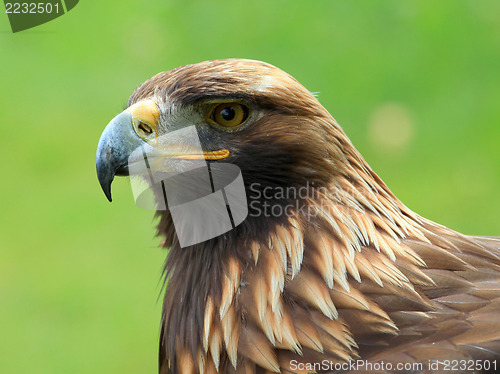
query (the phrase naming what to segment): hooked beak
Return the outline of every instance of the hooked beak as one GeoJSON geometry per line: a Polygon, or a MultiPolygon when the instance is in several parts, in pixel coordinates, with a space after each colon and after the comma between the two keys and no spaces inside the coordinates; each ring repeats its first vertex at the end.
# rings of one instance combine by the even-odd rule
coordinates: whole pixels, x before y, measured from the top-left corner
{"type": "Polygon", "coordinates": [[[133,126],[132,114],[128,111],[124,111],[112,119],[106,127],[99,140],[96,157],[96,169],[99,182],[104,193],[110,202],[112,201],[111,192],[111,184],[115,176],[128,176],[128,161],[129,157],[133,151],[145,143],[136,133],[133,126]]]}
{"type": "MultiPolygon", "coordinates": [[[[115,176],[127,176],[131,173],[128,165],[132,166],[136,160],[136,150],[140,150],[140,156],[152,156],[150,162],[159,161],[163,159],[204,160],[220,160],[229,156],[229,151],[225,149],[210,151],[202,151],[200,147],[194,144],[200,140],[188,137],[164,135],[158,138],[159,109],[155,102],[149,98],[133,105],[112,119],[103,132],[99,140],[96,157],[96,169],[99,182],[104,193],[110,202],[112,201],[111,192],[111,185],[115,176]]],[[[161,164],[156,170],[162,169],[161,164]]]]}

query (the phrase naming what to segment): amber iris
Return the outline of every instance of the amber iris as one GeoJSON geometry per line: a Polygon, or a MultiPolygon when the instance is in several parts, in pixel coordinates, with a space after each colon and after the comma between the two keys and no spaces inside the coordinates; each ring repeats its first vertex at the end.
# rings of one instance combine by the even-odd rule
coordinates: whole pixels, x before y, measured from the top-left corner
{"type": "Polygon", "coordinates": [[[249,109],[245,105],[238,103],[225,103],[217,105],[213,108],[210,115],[210,119],[217,124],[224,127],[234,127],[239,125],[243,123],[248,119],[249,113],[249,109]]]}

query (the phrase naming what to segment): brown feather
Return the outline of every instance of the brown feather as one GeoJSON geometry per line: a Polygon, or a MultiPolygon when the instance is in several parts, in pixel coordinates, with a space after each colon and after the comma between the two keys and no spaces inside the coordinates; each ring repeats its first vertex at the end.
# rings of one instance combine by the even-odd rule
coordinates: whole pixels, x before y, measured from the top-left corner
{"type": "Polygon", "coordinates": [[[261,367],[273,372],[280,372],[280,369],[275,350],[266,338],[266,337],[256,330],[250,327],[244,327],[240,336],[239,346],[238,349],[241,354],[261,367]]]}
{"type": "Polygon", "coordinates": [[[301,345],[305,347],[309,348],[315,351],[323,353],[324,350],[315,323],[312,322],[310,314],[301,308],[298,307],[294,309],[294,320],[295,326],[297,333],[297,337],[301,345]]]}

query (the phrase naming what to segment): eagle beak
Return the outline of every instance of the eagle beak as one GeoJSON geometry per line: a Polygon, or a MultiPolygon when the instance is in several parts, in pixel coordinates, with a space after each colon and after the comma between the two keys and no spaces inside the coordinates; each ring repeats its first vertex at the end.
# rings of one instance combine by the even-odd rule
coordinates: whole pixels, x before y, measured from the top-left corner
{"type": "Polygon", "coordinates": [[[102,189],[109,201],[112,201],[111,194],[111,185],[115,176],[128,176],[131,172],[128,164],[133,165],[137,161],[137,156],[149,157],[148,163],[156,170],[162,170],[162,160],[169,159],[196,160],[220,160],[229,157],[229,150],[221,149],[213,151],[202,151],[198,137],[194,138],[182,134],[173,135],[175,132],[158,137],[158,126],[160,115],[157,104],[152,99],[147,99],[134,104],[112,119],[103,132],[98,143],[96,158],[96,167],[98,179],[102,189]],[[136,150],[141,150],[140,155],[137,154],[136,150]]]}
{"type": "Polygon", "coordinates": [[[106,127],[99,140],[97,149],[96,160],[96,169],[99,182],[104,193],[110,202],[112,201],[111,194],[111,184],[115,176],[128,176],[128,165],[129,157],[133,151],[145,143],[136,133],[133,126],[133,119],[132,114],[128,111],[124,111],[112,119],[106,127]]]}

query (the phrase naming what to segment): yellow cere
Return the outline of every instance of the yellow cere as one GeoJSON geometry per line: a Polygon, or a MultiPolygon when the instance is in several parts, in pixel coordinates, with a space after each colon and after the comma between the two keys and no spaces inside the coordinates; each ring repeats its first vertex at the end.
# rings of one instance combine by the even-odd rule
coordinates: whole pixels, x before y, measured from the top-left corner
{"type": "Polygon", "coordinates": [[[125,110],[131,113],[134,129],[141,137],[149,135],[152,136],[156,136],[157,132],[157,126],[159,119],[160,115],[158,107],[156,103],[152,99],[147,99],[134,104],[125,110]]]}

